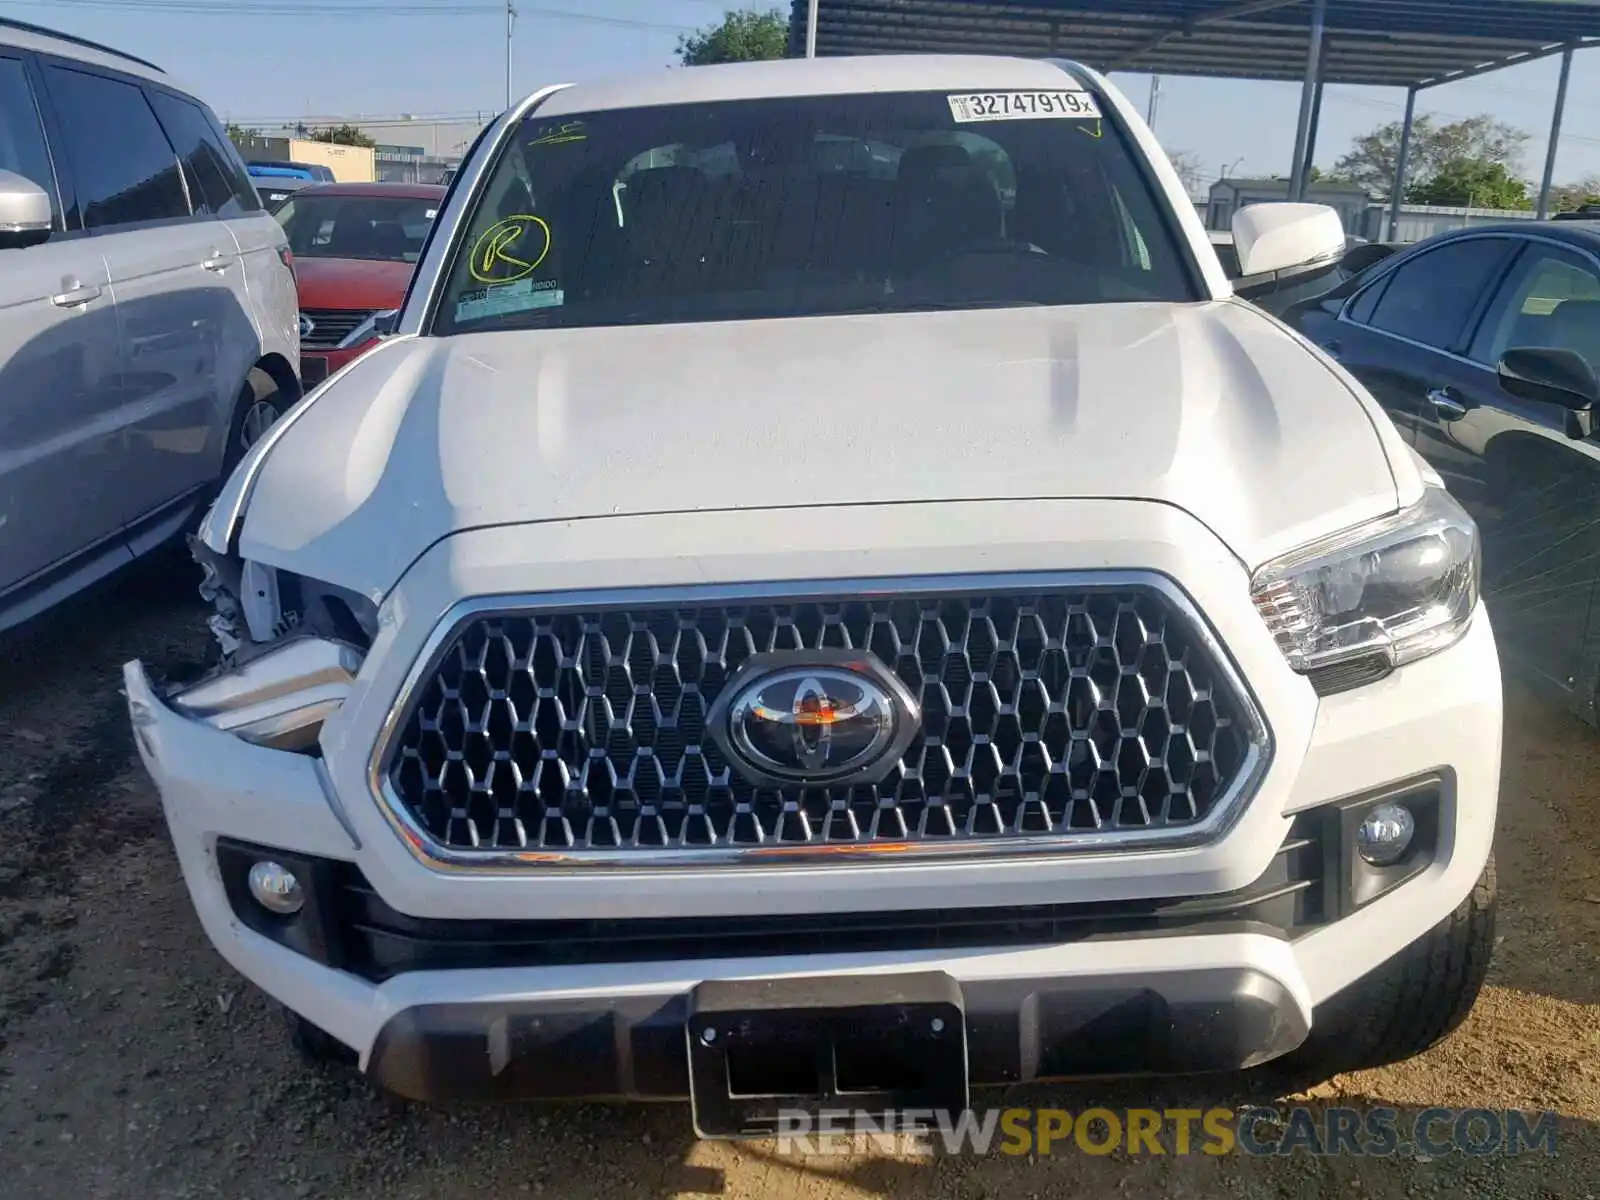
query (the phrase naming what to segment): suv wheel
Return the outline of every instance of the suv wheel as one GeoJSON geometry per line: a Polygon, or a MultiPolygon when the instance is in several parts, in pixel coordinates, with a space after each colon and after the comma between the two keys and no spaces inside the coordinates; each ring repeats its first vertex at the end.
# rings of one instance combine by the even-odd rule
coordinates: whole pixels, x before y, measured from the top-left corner
{"type": "Polygon", "coordinates": [[[1484,982],[1494,942],[1497,885],[1495,863],[1492,855],[1472,892],[1452,914],[1381,967],[1346,988],[1315,1011],[1311,1036],[1285,1063],[1296,1076],[1315,1075],[1318,1082],[1338,1073],[1393,1064],[1424,1052],[1453,1032],[1469,1014],[1484,982]]]}
{"type": "Polygon", "coordinates": [[[282,415],[291,402],[272,378],[260,369],[253,369],[241,390],[230,429],[224,471],[225,478],[249,450],[282,415]]]}

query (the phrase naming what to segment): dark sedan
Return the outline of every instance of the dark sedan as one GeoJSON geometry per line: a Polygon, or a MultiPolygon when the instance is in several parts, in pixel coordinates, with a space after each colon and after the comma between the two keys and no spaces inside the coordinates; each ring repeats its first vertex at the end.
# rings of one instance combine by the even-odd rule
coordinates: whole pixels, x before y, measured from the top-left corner
{"type": "Polygon", "coordinates": [[[1531,670],[1563,691],[1574,710],[1594,724],[1600,675],[1600,612],[1593,604],[1600,567],[1600,382],[1600,221],[1525,222],[1458,230],[1436,236],[1381,262],[1322,297],[1293,306],[1284,316],[1365,384],[1405,436],[1479,522],[1483,532],[1484,594],[1508,662],[1531,670]]]}

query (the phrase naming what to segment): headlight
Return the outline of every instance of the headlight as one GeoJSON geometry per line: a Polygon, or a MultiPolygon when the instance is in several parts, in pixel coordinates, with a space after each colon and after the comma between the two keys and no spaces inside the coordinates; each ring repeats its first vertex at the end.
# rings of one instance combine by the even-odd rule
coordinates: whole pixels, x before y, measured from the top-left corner
{"type": "Polygon", "coordinates": [[[300,751],[314,745],[325,720],[343,704],[364,656],[354,647],[312,636],[290,637],[260,650],[167,697],[168,704],[185,715],[259,745],[300,751]]]}
{"type": "Polygon", "coordinates": [[[1378,674],[1437,652],[1456,642],[1465,633],[1479,599],[1480,555],[1476,524],[1444,489],[1430,486],[1419,503],[1404,511],[1313,544],[1266,565],[1252,578],[1253,601],[1293,669],[1304,674],[1359,658],[1377,664],[1378,674]]]}

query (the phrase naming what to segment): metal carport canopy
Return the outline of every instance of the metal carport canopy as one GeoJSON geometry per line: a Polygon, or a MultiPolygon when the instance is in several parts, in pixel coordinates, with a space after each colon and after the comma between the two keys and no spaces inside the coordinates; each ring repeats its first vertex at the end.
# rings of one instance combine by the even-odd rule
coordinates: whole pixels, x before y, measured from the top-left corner
{"type": "MultiPolygon", "coordinates": [[[[809,14],[815,6],[817,55],[891,53],[981,53],[1070,58],[1100,70],[1267,80],[1304,81],[1315,6],[1310,0],[800,0],[792,0],[791,40],[797,54],[805,51],[809,14]]],[[[1600,45],[1600,0],[1325,0],[1320,83],[1426,88],[1586,45],[1600,45]]]]}
{"type": "Polygon", "coordinates": [[[1600,43],[1600,0],[1098,0],[792,0],[790,52],[810,55],[892,53],[980,53],[1072,58],[1100,70],[1301,82],[1303,87],[1288,198],[1302,200],[1311,171],[1324,86],[1329,83],[1407,88],[1405,115],[1390,203],[1390,238],[1395,237],[1405,185],[1417,91],[1560,53],[1563,58],[1537,206],[1539,218],[1547,216],[1573,51],[1600,43]]]}

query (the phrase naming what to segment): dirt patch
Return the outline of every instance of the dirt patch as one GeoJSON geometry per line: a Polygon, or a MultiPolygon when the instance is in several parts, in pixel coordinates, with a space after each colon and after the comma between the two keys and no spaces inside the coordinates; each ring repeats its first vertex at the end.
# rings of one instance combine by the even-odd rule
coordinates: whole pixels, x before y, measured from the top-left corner
{"type": "MultiPolygon", "coordinates": [[[[1512,687],[1500,840],[1502,912],[1491,984],[1465,1027],[1430,1054],[1392,1068],[1337,1078],[1298,1098],[1312,1104],[1388,1105],[1401,1110],[1401,1124],[1427,1106],[1550,1109],[1563,1114],[1556,1155],[1432,1157],[1407,1146],[1388,1158],[1094,1156],[922,1158],[867,1150],[845,1157],[794,1159],[766,1143],[730,1145],[694,1142],[681,1106],[428,1108],[388,1101],[348,1072],[309,1069],[290,1056],[277,1009],[220,961],[192,916],[154,794],[137,763],[118,691],[121,662],[137,655],[175,672],[204,655],[207,641],[186,568],[169,566],[71,611],[5,652],[0,687],[0,1154],[8,1198],[297,1197],[388,1200],[715,1195],[830,1200],[847,1197],[1372,1197],[1486,1196],[1501,1200],[1593,1200],[1600,1195],[1600,774],[1600,737],[1512,687]]],[[[1199,1108],[1280,1102],[1265,1076],[1037,1089],[992,1099],[1081,1110],[1092,1105],[1199,1108]]]]}

